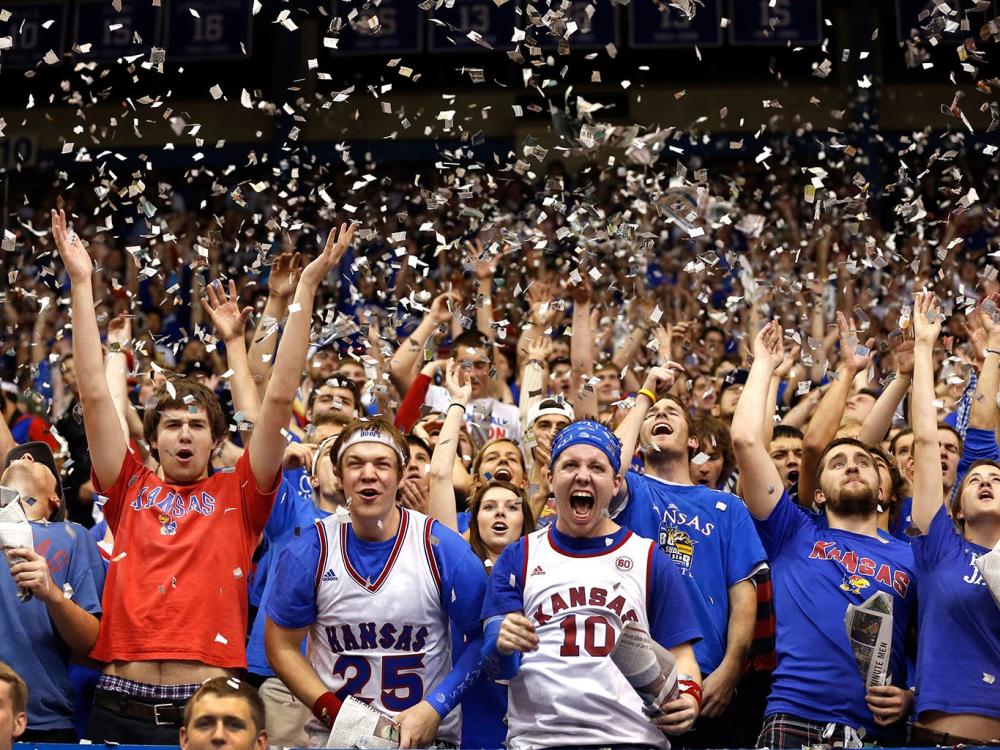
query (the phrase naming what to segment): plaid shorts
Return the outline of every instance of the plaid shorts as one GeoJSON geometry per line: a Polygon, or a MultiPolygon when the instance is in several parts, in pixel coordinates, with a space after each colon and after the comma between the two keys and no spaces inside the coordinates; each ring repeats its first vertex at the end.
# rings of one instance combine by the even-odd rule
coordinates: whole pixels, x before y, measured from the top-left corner
{"type": "Polygon", "coordinates": [[[190,698],[202,686],[198,684],[166,685],[153,685],[125,679],[109,675],[101,675],[95,688],[109,692],[123,693],[134,699],[145,700],[157,700],[183,702],[190,698]]]}
{"type": "Polygon", "coordinates": [[[800,750],[804,747],[823,744],[832,746],[839,745],[847,746],[847,738],[857,730],[841,724],[813,722],[784,712],[766,716],[756,747],[792,750],[800,750]]]}

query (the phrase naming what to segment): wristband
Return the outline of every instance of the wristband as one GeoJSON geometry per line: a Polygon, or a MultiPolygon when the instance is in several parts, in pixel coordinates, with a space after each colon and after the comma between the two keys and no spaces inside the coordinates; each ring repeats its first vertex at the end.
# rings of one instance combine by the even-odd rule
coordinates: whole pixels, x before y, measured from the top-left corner
{"type": "Polygon", "coordinates": [[[328,728],[332,728],[337,715],[341,707],[342,703],[333,692],[326,692],[317,699],[312,708],[312,713],[328,728]]]}
{"type": "Polygon", "coordinates": [[[702,703],[702,689],[700,685],[692,679],[679,679],[678,682],[680,694],[688,694],[695,698],[699,713],[700,712],[702,703]]]}
{"type": "Polygon", "coordinates": [[[650,399],[651,403],[655,403],[657,399],[654,393],[650,390],[646,388],[643,388],[639,390],[637,395],[644,395],[650,399]]]}
{"type": "Polygon", "coordinates": [[[544,370],[546,366],[541,360],[535,359],[528,359],[525,364],[525,368],[530,365],[534,365],[544,370]]]}
{"type": "Polygon", "coordinates": [[[462,409],[464,414],[467,410],[467,406],[458,402],[451,402],[449,405],[448,410],[449,410],[453,407],[457,406],[462,409]]]}

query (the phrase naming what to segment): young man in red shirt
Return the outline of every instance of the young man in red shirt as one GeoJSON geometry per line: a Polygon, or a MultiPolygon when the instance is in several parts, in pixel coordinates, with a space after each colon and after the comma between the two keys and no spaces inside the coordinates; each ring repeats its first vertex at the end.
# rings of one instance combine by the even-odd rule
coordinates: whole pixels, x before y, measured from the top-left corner
{"type": "MultiPolygon", "coordinates": [[[[129,744],[175,744],[185,702],[206,679],[232,675],[246,666],[247,579],[253,551],[273,505],[286,440],[282,432],[291,419],[293,399],[306,358],[314,299],[318,287],[342,257],[353,236],[353,227],[342,225],[339,234],[332,231],[322,252],[303,271],[248,448],[232,470],[209,474],[210,457],[229,431],[217,400],[209,390],[188,380],[165,383],[144,416],[144,435],[160,465],[162,479],[129,453],[107,383],[103,377],[81,378],[80,395],[92,461],[92,474],[115,544],[104,593],[104,619],[91,657],[106,664],[96,690],[89,735],[95,741],[129,744]]],[[[52,211],[53,236],[71,281],[74,359],[81,372],[103,371],[100,336],[94,311],[93,264],[80,239],[68,230],[64,211],[52,211]]]]}

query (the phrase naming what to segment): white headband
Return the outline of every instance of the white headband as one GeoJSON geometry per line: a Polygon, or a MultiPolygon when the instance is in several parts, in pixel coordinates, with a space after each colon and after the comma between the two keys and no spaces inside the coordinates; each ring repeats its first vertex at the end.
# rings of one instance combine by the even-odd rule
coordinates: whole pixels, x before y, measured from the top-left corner
{"type": "Polygon", "coordinates": [[[377,443],[385,445],[393,449],[400,459],[400,467],[404,467],[407,462],[403,452],[391,435],[384,433],[376,426],[371,426],[356,431],[347,439],[338,452],[337,459],[338,464],[348,448],[360,443],[377,443]]]}

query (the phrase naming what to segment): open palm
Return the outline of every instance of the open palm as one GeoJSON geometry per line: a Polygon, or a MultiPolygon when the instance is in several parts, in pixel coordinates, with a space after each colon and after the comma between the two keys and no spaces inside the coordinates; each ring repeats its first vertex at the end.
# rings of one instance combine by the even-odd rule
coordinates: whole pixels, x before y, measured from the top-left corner
{"type": "Polygon", "coordinates": [[[65,267],[72,281],[77,282],[89,279],[93,271],[93,263],[86,249],[75,232],[70,232],[67,226],[65,211],[61,209],[57,211],[53,209],[51,213],[52,232],[56,245],[65,267]]]}

